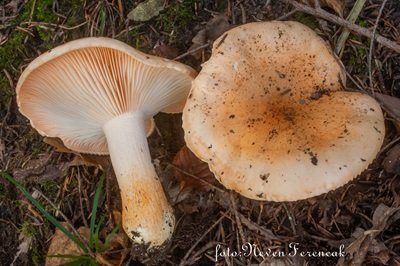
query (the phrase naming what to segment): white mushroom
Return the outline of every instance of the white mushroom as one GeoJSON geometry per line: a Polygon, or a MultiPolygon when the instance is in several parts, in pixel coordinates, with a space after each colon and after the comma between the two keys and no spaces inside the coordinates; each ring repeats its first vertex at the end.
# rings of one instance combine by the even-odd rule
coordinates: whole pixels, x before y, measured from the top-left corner
{"type": "Polygon", "coordinates": [[[17,100],[21,113],[28,117],[33,127],[44,136],[60,138],[69,149],[83,153],[110,154],[113,166],[121,192],[123,228],[130,238],[137,242],[158,246],[170,237],[173,231],[175,219],[151,160],[145,133],[151,131],[151,119],[157,112],[180,112],[191,85],[192,80],[196,74],[194,70],[180,63],[144,54],[119,41],[105,38],[85,38],[64,44],[41,55],[28,66],[20,78],[17,87],[17,100]]]}
{"type": "Polygon", "coordinates": [[[208,163],[210,168],[224,186],[252,199],[280,201],[290,201],[302,199],[322,194],[343,185],[361,173],[374,159],[382,144],[385,132],[384,119],[379,104],[369,96],[360,93],[343,91],[345,76],[341,67],[323,40],[309,28],[297,22],[265,22],[246,24],[232,29],[215,41],[211,58],[203,66],[202,70],[194,82],[183,113],[183,124],[187,146],[201,159],[208,163]]]}

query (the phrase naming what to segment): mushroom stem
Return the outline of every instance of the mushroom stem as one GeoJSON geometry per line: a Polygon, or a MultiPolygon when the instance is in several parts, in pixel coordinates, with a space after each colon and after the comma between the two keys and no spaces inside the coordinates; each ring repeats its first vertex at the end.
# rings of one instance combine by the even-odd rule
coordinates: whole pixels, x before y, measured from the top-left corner
{"type": "Polygon", "coordinates": [[[145,118],[142,112],[130,112],[118,116],[107,122],[103,128],[106,136],[109,152],[114,170],[117,178],[120,190],[122,203],[122,226],[129,237],[135,242],[152,246],[159,246],[172,236],[175,220],[172,209],[169,204],[165,195],[159,179],[152,163],[146,137],[145,124],[145,118]]]}

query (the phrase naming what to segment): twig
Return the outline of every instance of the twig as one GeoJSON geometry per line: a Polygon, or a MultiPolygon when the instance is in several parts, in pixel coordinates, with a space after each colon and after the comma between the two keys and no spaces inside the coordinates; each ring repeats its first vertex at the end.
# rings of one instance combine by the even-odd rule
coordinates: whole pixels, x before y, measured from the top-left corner
{"type": "MultiPolygon", "coordinates": [[[[347,18],[348,22],[354,23],[357,19],[366,1],[367,0],[357,0],[349,14],[347,18]]],[[[344,29],[339,37],[337,41],[335,52],[340,56],[343,52],[346,41],[347,40],[350,33],[347,29],[344,29]]]]}
{"type": "Polygon", "coordinates": [[[193,251],[198,244],[203,240],[205,236],[211,232],[211,230],[221,222],[225,217],[226,216],[222,215],[205,233],[197,240],[187,252],[182,260],[179,265],[180,266],[182,266],[187,265],[188,261],[187,260],[189,256],[193,251]]]}
{"type": "Polygon", "coordinates": [[[36,22],[30,21],[28,22],[22,22],[21,25],[28,25],[29,28],[38,26],[38,27],[42,26],[45,27],[49,27],[60,28],[66,30],[73,30],[85,25],[89,22],[87,21],[86,21],[77,25],[70,27],[65,26],[57,24],[44,22],[36,22]]]}
{"type": "Polygon", "coordinates": [[[296,223],[293,216],[290,212],[285,203],[282,204],[287,214],[294,236],[295,235],[297,234],[296,226],[296,223]]]}
{"type": "Polygon", "coordinates": [[[387,0],[384,0],[381,6],[377,17],[375,23],[372,34],[373,38],[371,38],[370,43],[368,59],[368,65],[369,75],[370,87],[372,95],[374,95],[373,83],[372,72],[372,62],[373,54],[374,42],[374,38],[376,34],[377,27],[380,19],[382,15],[383,10],[387,2],[387,0]]]}
{"type": "Polygon", "coordinates": [[[0,222],[9,224],[12,225],[18,232],[20,230],[13,222],[3,219],[0,218],[0,222]]]}
{"type": "Polygon", "coordinates": [[[291,16],[299,11],[299,10],[295,8],[296,9],[294,9],[283,15],[277,18],[275,19],[279,21],[281,20],[285,20],[291,16]]]}
{"type": "Polygon", "coordinates": [[[87,220],[84,213],[83,203],[81,193],[82,195],[82,187],[80,175],[80,171],[78,170],[77,176],[78,186],[79,197],[79,201],[81,212],[81,216],[85,227],[89,228],[89,226],[87,222],[87,220]]]}
{"type": "Polygon", "coordinates": [[[241,10],[242,18],[242,24],[245,24],[246,22],[246,14],[245,9],[242,3],[239,3],[239,6],[241,10]]]}
{"type": "Polygon", "coordinates": [[[397,137],[393,140],[383,147],[381,148],[380,153],[384,153],[385,152],[390,148],[396,143],[399,141],[400,141],[400,136],[397,137]]]}
{"type": "Polygon", "coordinates": [[[362,85],[359,84],[352,76],[347,70],[345,70],[347,78],[349,78],[353,83],[359,90],[364,92],[367,93],[362,85]]]}
{"type": "Polygon", "coordinates": [[[114,38],[118,38],[122,35],[126,33],[129,33],[131,30],[138,29],[144,25],[146,24],[143,23],[141,24],[139,24],[131,26],[123,30],[117,34],[112,37],[114,38]]]}
{"type": "Polygon", "coordinates": [[[220,243],[216,241],[211,241],[206,244],[206,245],[202,247],[197,251],[189,258],[187,263],[191,265],[192,265],[196,262],[196,258],[204,252],[211,248],[215,248],[220,243]]]}
{"type": "Polygon", "coordinates": [[[317,10],[314,8],[299,3],[294,0],[283,0],[283,1],[292,5],[299,11],[318,17],[322,18],[326,20],[344,27],[358,34],[369,38],[373,38],[377,42],[386,47],[400,54],[400,44],[390,40],[378,34],[374,35],[372,31],[349,22],[344,19],[334,15],[321,9],[317,10]]]}
{"type": "Polygon", "coordinates": [[[34,187],[34,191],[37,193],[51,205],[63,218],[68,225],[75,236],[80,240],[87,250],[89,254],[92,258],[95,258],[95,255],[91,250],[87,244],[87,242],[83,239],[79,233],[74,227],[72,223],[64,213],[48,198],[39,190],[35,188],[34,187]]]}
{"type": "Polygon", "coordinates": [[[264,237],[263,241],[280,240],[281,240],[280,237],[278,237],[270,230],[263,227],[258,224],[260,223],[255,223],[244,216],[245,215],[239,214],[241,222],[249,229],[258,233],[264,237]]]}
{"type": "Polygon", "coordinates": [[[174,58],[173,60],[178,60],[183,58],[198,51],[207,47],[211,44],[207,43],[205,44],[204,44],[200,46],[190,50],[174,58]]]}
{"type": "Polygon", "coordinates": [[[168,163],[168,165],[172,167],[178,171],[192,178],[209,186],[222,193],[226,193],[227,192],[222,189],[221,189],[214,185],[192,174],[191,174],[176,166],[174,164],[168,163]]]}
{"type": "Polygon", "coordinates": [[[247,241],[244,235],[244,231],[243,228],[237,207],[236,202],[234,198],[233,193],[232,191],[229,192],[230,196],[230,199],[232,207],[232,208],[235,218],[239,233],[242,243],[243,244],[247,243],[247,241]]]}

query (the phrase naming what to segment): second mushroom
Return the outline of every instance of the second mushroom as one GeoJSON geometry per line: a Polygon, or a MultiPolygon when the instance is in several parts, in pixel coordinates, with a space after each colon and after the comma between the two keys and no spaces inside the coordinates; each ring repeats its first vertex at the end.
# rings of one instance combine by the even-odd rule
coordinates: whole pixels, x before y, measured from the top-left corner
{"type": "Polygon", "coordinates": [[[160,111],[167,112],[180,112],[190,89],[192,80],[196,74],[194,70],[180,63],[144,54],[119,41],[105,38],[84,38],[60,46],[43,54],[33,61],[24,71],[17,85],[17,100],[21,113],[28,117],[33,127],[45,136],[60,138],[68,149],[83,153],[102,154],[110,154],[112,163],[120,188],[122,203],[122,226],[130,238],[139,243],[159,246],[171,237],[174,227],[175,219],[151,160],[149,149],[146,138],[146,133],[151,131],[152,117],[160,111]]]}
{"type": "Polygon", "coordinates": [[[230,30],[214,42],[212,56],[204,65],[194,82],[183,113],[183,124],[187,146],[201,159],[207,163],[217,178],[224,186],[252,199],[280,201],[292,201],[319,195],[341,186],[361,173],[374,159],[382,144],[385,132],[384,119],[379,104],[372,98],[362,93],[344,91],[345,75],[341,65],[323,40],[313,31],[300,23],[272,21],[246,24],[230,30]]]}

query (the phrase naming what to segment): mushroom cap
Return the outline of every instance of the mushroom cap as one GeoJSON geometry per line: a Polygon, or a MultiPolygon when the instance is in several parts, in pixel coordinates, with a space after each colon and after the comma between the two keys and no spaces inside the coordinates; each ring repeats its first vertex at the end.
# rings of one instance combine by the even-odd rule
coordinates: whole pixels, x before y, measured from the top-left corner
{"type": "Polygon", "coordinates": [[[122,42],[112,39],[100,37],[90,37],[69,42],[53,49],[43,54],[30,63],[19,79],[16,90],[17,94],[17,102],[21,113],[28,117],[32,126],[42,135],[49,137],[59,137],[69,149],[83,153],[108,154],[107,143],[103,131],[103,125],[114,117],[129,112],[141,111],[145,115],[147,132],[150,134],[154,125],[151,117],[160,111],[167,112],[181,112],[185,101],[196,73],[193,69],[181,63],[145,54],[122,42]]]}
{"type": "Polygon", "coordinates": [[[252,199],[279,201],[294,201],[325,193],[346,183],[358,175],[373,161],[383,142],[385,129],[383,116],[379,104],[369,96],[355,92],[347,92],[342,90],[345,77],[340,64],[320,37],[304,25],[294,22],[264,22],[246,24],[232,29],[215,41],[210,60],[204,64],[202,70],[194,82],[183,113],[183,124],[187,146],[201,159],[209,164],[210,169],[224,186],[252,199]]]}

